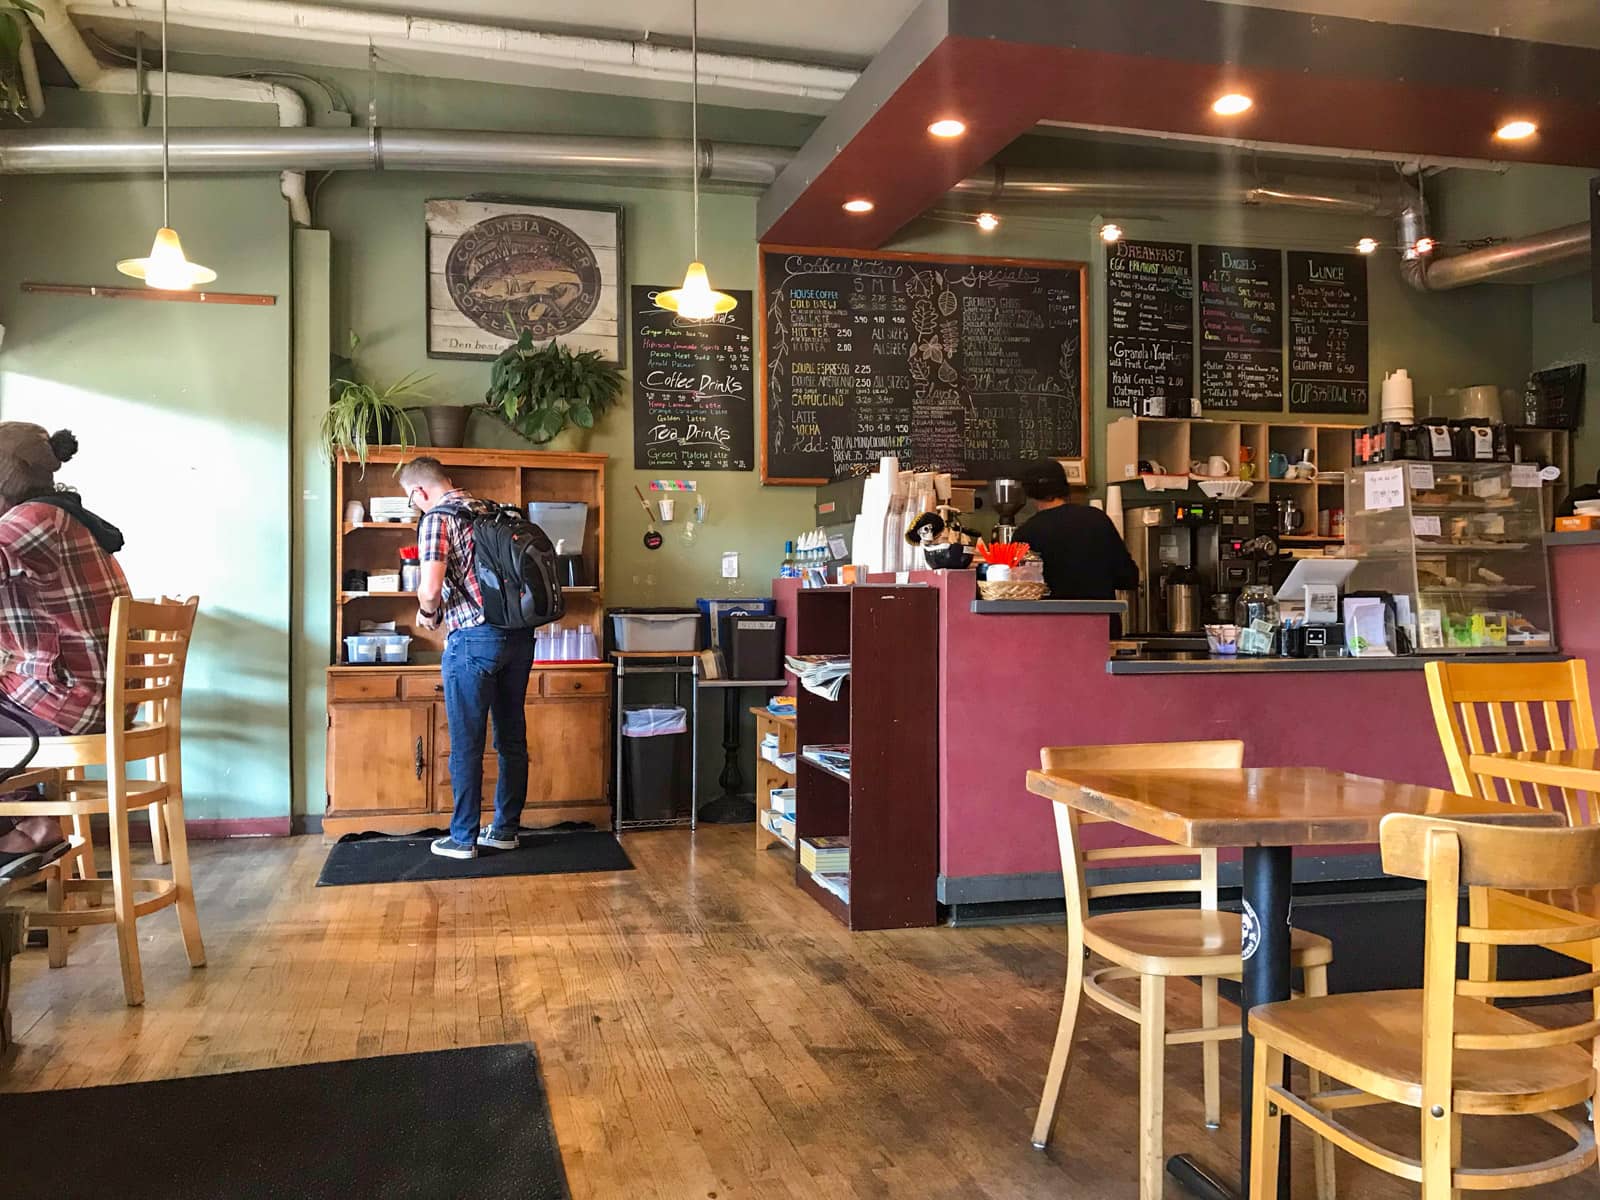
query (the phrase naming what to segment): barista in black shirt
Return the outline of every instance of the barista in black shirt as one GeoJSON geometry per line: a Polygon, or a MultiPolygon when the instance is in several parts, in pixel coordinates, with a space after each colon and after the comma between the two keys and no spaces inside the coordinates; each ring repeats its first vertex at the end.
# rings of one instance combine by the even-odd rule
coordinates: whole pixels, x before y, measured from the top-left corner
{"type": "Polygon", "coordinates": [[[1063,467],[1054,459],[1040,459],[1024,467],[1018,475],[1037,512],[1017,529],[1015,537],[1043,559],[1044,575],[1052,598],[1110,600],[1118,590],[1136,591],[1139,579],[1139,572],[1114,524],[1103,512],[1090,506],[1069,504],[1070,488],[1063,467]]]}

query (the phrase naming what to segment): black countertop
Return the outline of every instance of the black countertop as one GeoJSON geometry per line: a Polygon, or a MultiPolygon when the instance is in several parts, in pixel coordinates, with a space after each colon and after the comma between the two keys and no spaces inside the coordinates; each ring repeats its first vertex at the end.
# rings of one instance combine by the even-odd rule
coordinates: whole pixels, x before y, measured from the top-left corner
{"type": "Polygon", "coordinates": [[[1453,656],[1420,656],[1316,658],[1293,658],[1246,656],[1214,656],[1204,653],[1151,653],[1110,658],[1107,664],[1107,674],[1127,675],[1206,673],[1212,674],[1315,673],[1359,671],[1421,671],[1431,658],[1438,657],[1451,661],[1499,663],[1563,661],[1568,657],[1559,653],[1540,652],[1536,653],[1477,654],[1453,656]]]}
{"type": "Polygon", "coordinates": [[[971,603],[972,613],[991,615],[1030,615],[1053,614],[1100,615],[1122,615],[1128,610],[1125,602],[1116,600],[1055,600],[1049,599],[1022,601],[992,600],[977,599],[971,603]]]}
{"type": "Polygon", "coordinates": [[[1558,532],[1547,532],[1544,536],[1545,546],[1566,546],[1600,544],[1600,530],[1586,530],[1582,531],[1558,532]]]}

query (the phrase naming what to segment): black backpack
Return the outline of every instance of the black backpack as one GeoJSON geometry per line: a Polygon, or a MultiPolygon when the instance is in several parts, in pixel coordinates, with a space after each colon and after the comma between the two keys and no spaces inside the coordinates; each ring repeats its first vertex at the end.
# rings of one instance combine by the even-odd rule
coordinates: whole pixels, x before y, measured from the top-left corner
{"type": "Polygon", "coordinates": [[[444,510],[470,523],[473,535],[474,557],[473,572],[481,590],[485,623],[503,629],[533,629],[562,619],[566,605],[557,574],[556,550],[547,535],[517,507],[481,502],[473,506],[453,505],[444,510]]]}

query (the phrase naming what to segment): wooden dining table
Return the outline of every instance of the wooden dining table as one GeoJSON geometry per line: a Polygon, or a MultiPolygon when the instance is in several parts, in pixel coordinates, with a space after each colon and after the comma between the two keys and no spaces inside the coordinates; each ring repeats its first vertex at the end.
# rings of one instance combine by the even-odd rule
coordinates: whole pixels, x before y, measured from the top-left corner
{"type": "MultiPolygon", "coordinates": [[[[1376,842],[1381,819],[1394,812],[1537,825],[1564,824],[1560,814],[1320,768],[1269,767],[1228,770],[1167,770],[1113,773],[1083,769],[1028,772],[1028,791],[1178,845],[1196,848],[1239,848],[1243,850],[1243,1005],[1245,1009],[1290,998],[1290,922],[1293,848],[1376,842]]],[[[1208,1200],[1235,1200],[1245,1192],[1181,1153],[1168,1160],[1167,1171],[1190,1193],[1208,1200]]],[[[1253,1044],[1245,1021],[1240,1050],[1241,1178],[1249,1179],[1253,1085],[1253,1044]]],[[[1290,1196],[1290,1154],[1281,1154],[1279,1196],[1290,1196]]]]}

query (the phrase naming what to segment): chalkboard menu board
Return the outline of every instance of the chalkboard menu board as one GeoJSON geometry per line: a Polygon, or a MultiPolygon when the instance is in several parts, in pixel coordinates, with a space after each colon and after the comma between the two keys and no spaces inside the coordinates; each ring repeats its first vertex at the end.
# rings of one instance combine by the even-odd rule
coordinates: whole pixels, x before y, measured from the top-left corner
{"type": "Polygon", "coordinates": [[[1291,412],[1367,414],[1370,399],[1369,370],[1367,258],[1358,254],[1289,251],[1287,255],[1289,324],[1289,408],[1291,412]]]}
{"type": "Polygon", "coordinates": [[[1178,402],[1177,411],[1187,413],[1194,379],[1193,256],[1189,244],[1119,241],[1107,247],[1107,342],[1108,402],[1112,408],[1131,408],[1144,396],[1163,395],[1178,402]]]}
{"type": "Polygon", "coordinates": [[[763,478],[770,483],[814,483],[871,472],[885,454],[897,456],[903,469],[940,469],[966,480],[987,480],[1012,469],[1017,460],[1044,456],[1080,460],[1085,454],[1088,399],[1084,345],[1086,271],[1082,264],[1005,259],[954,260],[918,255],[763,246],[761,256],[763,311],[763,478]]]}
{"type": "Polygon", "coordinates": [[[1574,430],[1580,425],[1585,394],[1586,366],[1582,362],[1536,371],[1530,376],[1524,395],[1523,425],[1533,427],[1574,430]]]}
{"type": "Polygon", "coordinates": [[[687,471],[752,470],[754,466],[752,292],[730,291],[738,305],[730,312],[702,321],[688,320],[655,306],[656,294],[672,285],[636,285],[631,288],[635,469],[687,471]]]}
{"type": "Polygon", "coordinates": [[[1282,251],[1201,245],[1198,250],[1200,286],[1200,400],[1203,407],[1255,411],[1281,411],[1284,397],[1282,251]]]}

